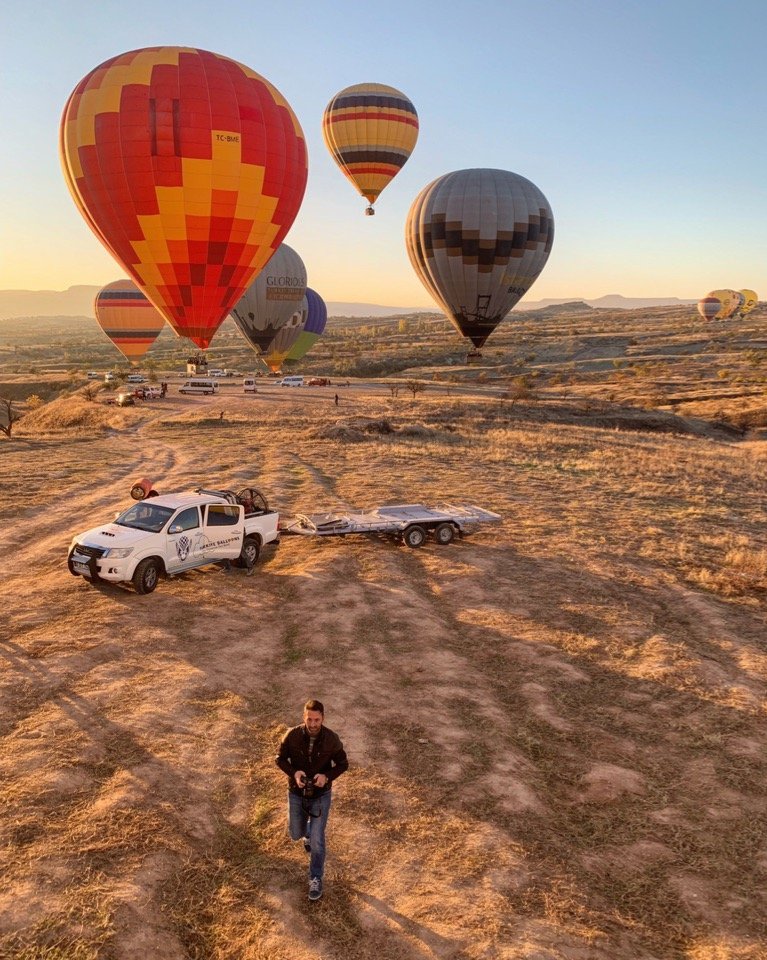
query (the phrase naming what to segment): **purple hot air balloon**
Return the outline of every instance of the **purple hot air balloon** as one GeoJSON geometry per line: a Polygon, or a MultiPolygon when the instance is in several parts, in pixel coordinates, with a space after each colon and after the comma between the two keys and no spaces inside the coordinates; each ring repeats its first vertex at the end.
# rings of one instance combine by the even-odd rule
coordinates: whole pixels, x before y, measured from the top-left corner
{"type": "Polygon", "coordinates": [[[327,308],[323,299],[313,289],[306,287],[306,298],[308,306],[308,313],[306,323],[303,330],[287,355],[287,360],[297,360],[302,359],[324,331],[327,320],[327,308]]]}

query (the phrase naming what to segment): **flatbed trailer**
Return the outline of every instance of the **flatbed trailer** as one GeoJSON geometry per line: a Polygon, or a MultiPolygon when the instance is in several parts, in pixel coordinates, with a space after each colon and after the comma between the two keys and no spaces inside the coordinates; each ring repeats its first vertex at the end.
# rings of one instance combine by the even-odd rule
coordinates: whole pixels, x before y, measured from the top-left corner
{"type": "Polygon", "coordinates": [[[438,503],[431,507],[420,504],[403,504],[379,507],[362,512],[343,512],[308,514],[299,514],[280,522],[280,533],[290,535],[317,536],[380,535],[401,541],[413,548],[421,547],[430,534],[437,543],[444,545],[451,543],[456,536],[463,537],[473,532],[480,524],[501,521],[500,515],[473,505],[459,505],[447,503],[438,503]]]}

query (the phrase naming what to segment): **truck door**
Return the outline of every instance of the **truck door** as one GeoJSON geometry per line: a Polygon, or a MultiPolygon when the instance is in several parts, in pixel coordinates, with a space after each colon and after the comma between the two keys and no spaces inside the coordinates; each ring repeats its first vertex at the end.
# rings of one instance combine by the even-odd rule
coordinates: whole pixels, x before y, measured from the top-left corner
{"type": "Polygon", "coordinates": [[[241,505],[211,503],[204,507],[204,558],[209,561],[214,561],[239,557],[241,551],[244,532],[244,512],[241,505]]]}
{"type": "Polygon", "coordinates": [[[166,564],[169,571],[179,570],[194,565],[202,560],[203,530],[200,519],[200,511],[197,505],[181,510],[171,521],[168,527],[166,555],[166,564]]]}

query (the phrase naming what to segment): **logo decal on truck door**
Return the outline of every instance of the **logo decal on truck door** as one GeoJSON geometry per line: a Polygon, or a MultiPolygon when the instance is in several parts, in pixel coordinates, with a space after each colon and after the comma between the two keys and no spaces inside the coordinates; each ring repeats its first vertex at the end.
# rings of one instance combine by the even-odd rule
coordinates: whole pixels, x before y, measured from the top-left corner
{"type": "Polygon", "coordinates": [[[191,539],[185,535],[178,538],[175,544],[177,553],[179,560],[183,562],[188,556],[192,543],[191,539]]]}

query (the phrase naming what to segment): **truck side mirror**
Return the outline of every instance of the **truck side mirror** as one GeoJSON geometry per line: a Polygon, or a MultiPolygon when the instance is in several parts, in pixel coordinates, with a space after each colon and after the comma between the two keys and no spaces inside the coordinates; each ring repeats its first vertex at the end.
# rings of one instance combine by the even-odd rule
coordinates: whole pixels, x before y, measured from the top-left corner
{"type": "Polygon", "coordinates": [[[176,534],[182,532],[182,527],[178,524],[174,524],[169,528],[168,533],[171,534],[176,534]]]}

